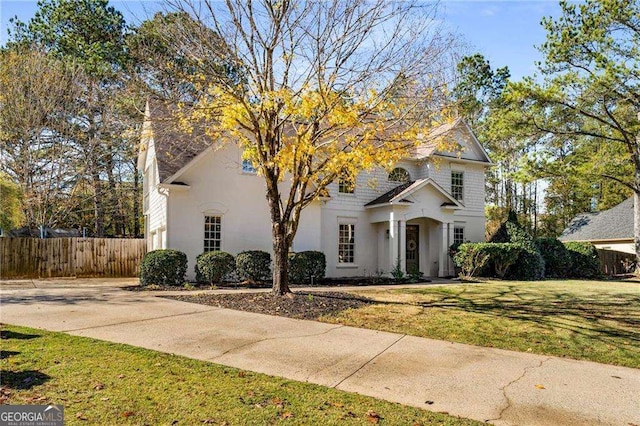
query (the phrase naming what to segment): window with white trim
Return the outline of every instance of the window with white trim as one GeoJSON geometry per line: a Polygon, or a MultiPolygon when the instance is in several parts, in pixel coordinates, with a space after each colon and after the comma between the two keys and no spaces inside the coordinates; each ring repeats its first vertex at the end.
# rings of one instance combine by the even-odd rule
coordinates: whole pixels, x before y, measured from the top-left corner
{"type": "Polygon", "coordinates": [[[347,179],[343,178],[339,178],[338,185],[339,193],[350,194],[354,194],[355,191],[353,183],[349,182],[347,179]]]}
{"type": "Polygon", "coordinates": [[[213,251],[217,251],[221,250],[221,216],[205,216],[204,231],[204,252],[213,251]]]}
{"type": "Polygon", "coordinates": [[[242,171],[243,173],[252,174],[256,174],[257,172],[256,168],[254,167],[252,162],[248,159],[244,159],[242,162],[242,171]]]}
{"type": "Polygon", "coordinates": [[[338,247],[338,264],[354,263],[355,257],[355,224],[339,224],[338,247]]]}
{"type": "Polygon", "coordinates": [[[464,243],[465,239],[465,231],[464,227],[454,227],[453,239],[453,243],[456,244],[460,244],[464,243]]]}
{"type": "Polygon", "coordinates": [[[388,177],[388,180],[394,182],[405,183],[410,181],[410,176],[409,172],[405,169],[400,167],[397,167],[392,170],[388,177]]]}
{"type": "Polygon", "coordinates": [[[451,194],[456,200],[463,201],[464,185],[464,173],[460,171],[451,171],[451,194]]]}

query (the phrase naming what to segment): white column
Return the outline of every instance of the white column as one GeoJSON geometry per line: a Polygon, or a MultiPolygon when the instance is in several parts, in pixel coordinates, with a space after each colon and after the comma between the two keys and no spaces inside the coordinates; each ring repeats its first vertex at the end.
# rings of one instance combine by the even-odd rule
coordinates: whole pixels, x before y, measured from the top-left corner
{"type": "Polygon", "coordinates": [[[452,241],[453,241],[453,224],[443,222],[440,227],[442,236],[441,245],[440,257],[439,262],[439,270],[438,275],[441,277],[448,276],[452,275],[452,269],[450,265],[450,260],[448,251],[452,241]]]}
{"type": "Polygon", "coordinates": [[[454,230],[455,224],[453,223],[448,223],[448,232],[449,230],[447,245],[447,265],[448,271],[446,275],[449,276],[453,276],[455,275],[455,271],[453,263],[453,262],[450,255],[449,257],[449,247],[453,244],[454,240],[454,230]]]}
{"type": "Polygon", "coordinates": [[[398,225],[399,233],[398,231],[399,241],[398,243],[399,247],[400,268],[406,273],[406,221],[398,221],[398,225]]]}
{"type": "Polygon", "coordinates": [[[394,212],[391,212],[389,219],[389,237],[388,241],[389,247],[389,273],[395,268],[398,261],[399,253],[399,231],[398,222],[399,221],[395,220],[394,212]]]}

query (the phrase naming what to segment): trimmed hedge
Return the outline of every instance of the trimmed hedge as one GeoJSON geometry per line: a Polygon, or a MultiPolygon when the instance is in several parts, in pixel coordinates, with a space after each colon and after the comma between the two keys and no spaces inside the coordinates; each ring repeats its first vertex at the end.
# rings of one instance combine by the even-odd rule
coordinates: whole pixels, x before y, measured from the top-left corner
{"type": "Polygon", "coordinates": [[[255,282],[266,281],[271,278],[271,256],[268,252],[257,250],[250,251],[243,251],[236,256],[236,273],[241,280],[247,280],[255,282]]]}
{"type": "Polygon", "coordinates": [[[571,269],[568,275],[573,278],[595,278],[601,276],[600,263],[597,251],[594,245],[588,242],[568,242],[564,244],[571,258],[571,269]]]}
{"type": "Polygon", "coordinates": [[[211,284],[220,282],[223,277],[232,272],[235,268],[235,259],[231,254],[221,251],[208,251],[197,256],[195,268],[196,276],[196,281],[200,283],[207,283],[211,284]]]}
{"type": "Polygon", "coordinates": [[[165,249],[156,250],[146,253],[141,263],[140,270],[140,281],[141,285],[179,286],[184,285],[187,268],[187,255],[179,250],[165,249]]]}
{"type": "Polygon", "coordinates": [[[545,262],[545,277],[550,278],[566,278],[570,276],[571,270],[572,258],[568,250],[562,242],[555,238],[538,238],[535,242],[545,262]]]}
{"type": "Polygon", "coordinates": [[[323,252],[317,251],[304,251],[296,253],[290,253],[288,261],[288,270],[290,282],[304,284],[316,283],[325,277],[326,265],[326,258],[323,252]]]}
{"type": "Polygon", "coordinates": [[[511,243],[464,243],[458,247],[457,251],[454,257],[454,263],[462,269],[462,275],[467,277],[489,275],[495,274],[502,279],[509,269],[518,259],[524,249],[521,244],[511,243]]]}

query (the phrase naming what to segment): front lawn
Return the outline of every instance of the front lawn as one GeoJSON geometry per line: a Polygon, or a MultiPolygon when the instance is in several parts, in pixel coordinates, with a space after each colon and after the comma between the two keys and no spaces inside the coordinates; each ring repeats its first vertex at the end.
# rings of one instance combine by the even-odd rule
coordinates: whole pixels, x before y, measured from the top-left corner
{"type": "Polygon", "coordinates": [[[63,404],[65,411],[65,424],[132,424],[195,425],[200,424],[233,425],[286,423],[293,424],[345,424],[468,425],[481,423],[400,405],[320,386],[247,372],[210,363],[133,347],[63,334],[12,326],[1,326],[0,404],[63,404]]]}
{"type": "Polygon", "coordinates": [[[640,282],[580,281],[567,280],[534,282],[488,282],[450,286],[435,286],[422,289],[402,289],[383,291],[361,291],[356,294],[381,302],[322,317],[324,321],[469,344],[572,358],[631,367],[640,369],[640,282]]]}

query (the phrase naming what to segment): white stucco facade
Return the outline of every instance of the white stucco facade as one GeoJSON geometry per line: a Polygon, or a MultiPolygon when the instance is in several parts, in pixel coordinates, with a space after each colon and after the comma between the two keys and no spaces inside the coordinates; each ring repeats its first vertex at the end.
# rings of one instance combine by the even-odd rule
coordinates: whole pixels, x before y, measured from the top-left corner
{"type": "MultiPolygon", "coordinates": [[[[485,153],[463,123],[465,133],[459,142],[465,147],[459,155],[442,154],[408,159],[397,165],[409,173],[410,181],[403,184],[408,187],[394,198],[389,193],[404,183],[389,180],[388,171],[376,169],[359,174],[353,193],[340,193],[337,182],[328,186],[329,196],[315,202],[303,210],[292,251],[317,250],[324,252],[327,262],[326,276],[333,277],[388,275],[397,264],[404,272],[415,268],[430,277],[453,275],[453,267],[447,251],[456,238],[471,241],[484,241],[484,204],[485,170],[489,163],[485,153]],[[462,194],[456,198],[452,196],[452,170],[463,174],[462,194]],[[370,204],[380,197],[386,198],[377,203],[370,204]],[[341,232],[345,244],[339,245],[341,232]]],[[[271,226],[263,178],[255,174],[243,172],[241,155],[236,145],[228,144],[218,149],[209,148],[188,163],[170,178],[160,183],[155,156],[153,136],[144,141],[145,150],[141,152],[137,166],[144,172],[146,235],[149,249],[172,248],[186,252],[189,263],[189,277],[193,279],[196,256],[205,250],[205,221],[207,216],[216,218],[220,231],[215,236],[221,250],[234,254],[247,250],[272,251],[271,226]]]]}

